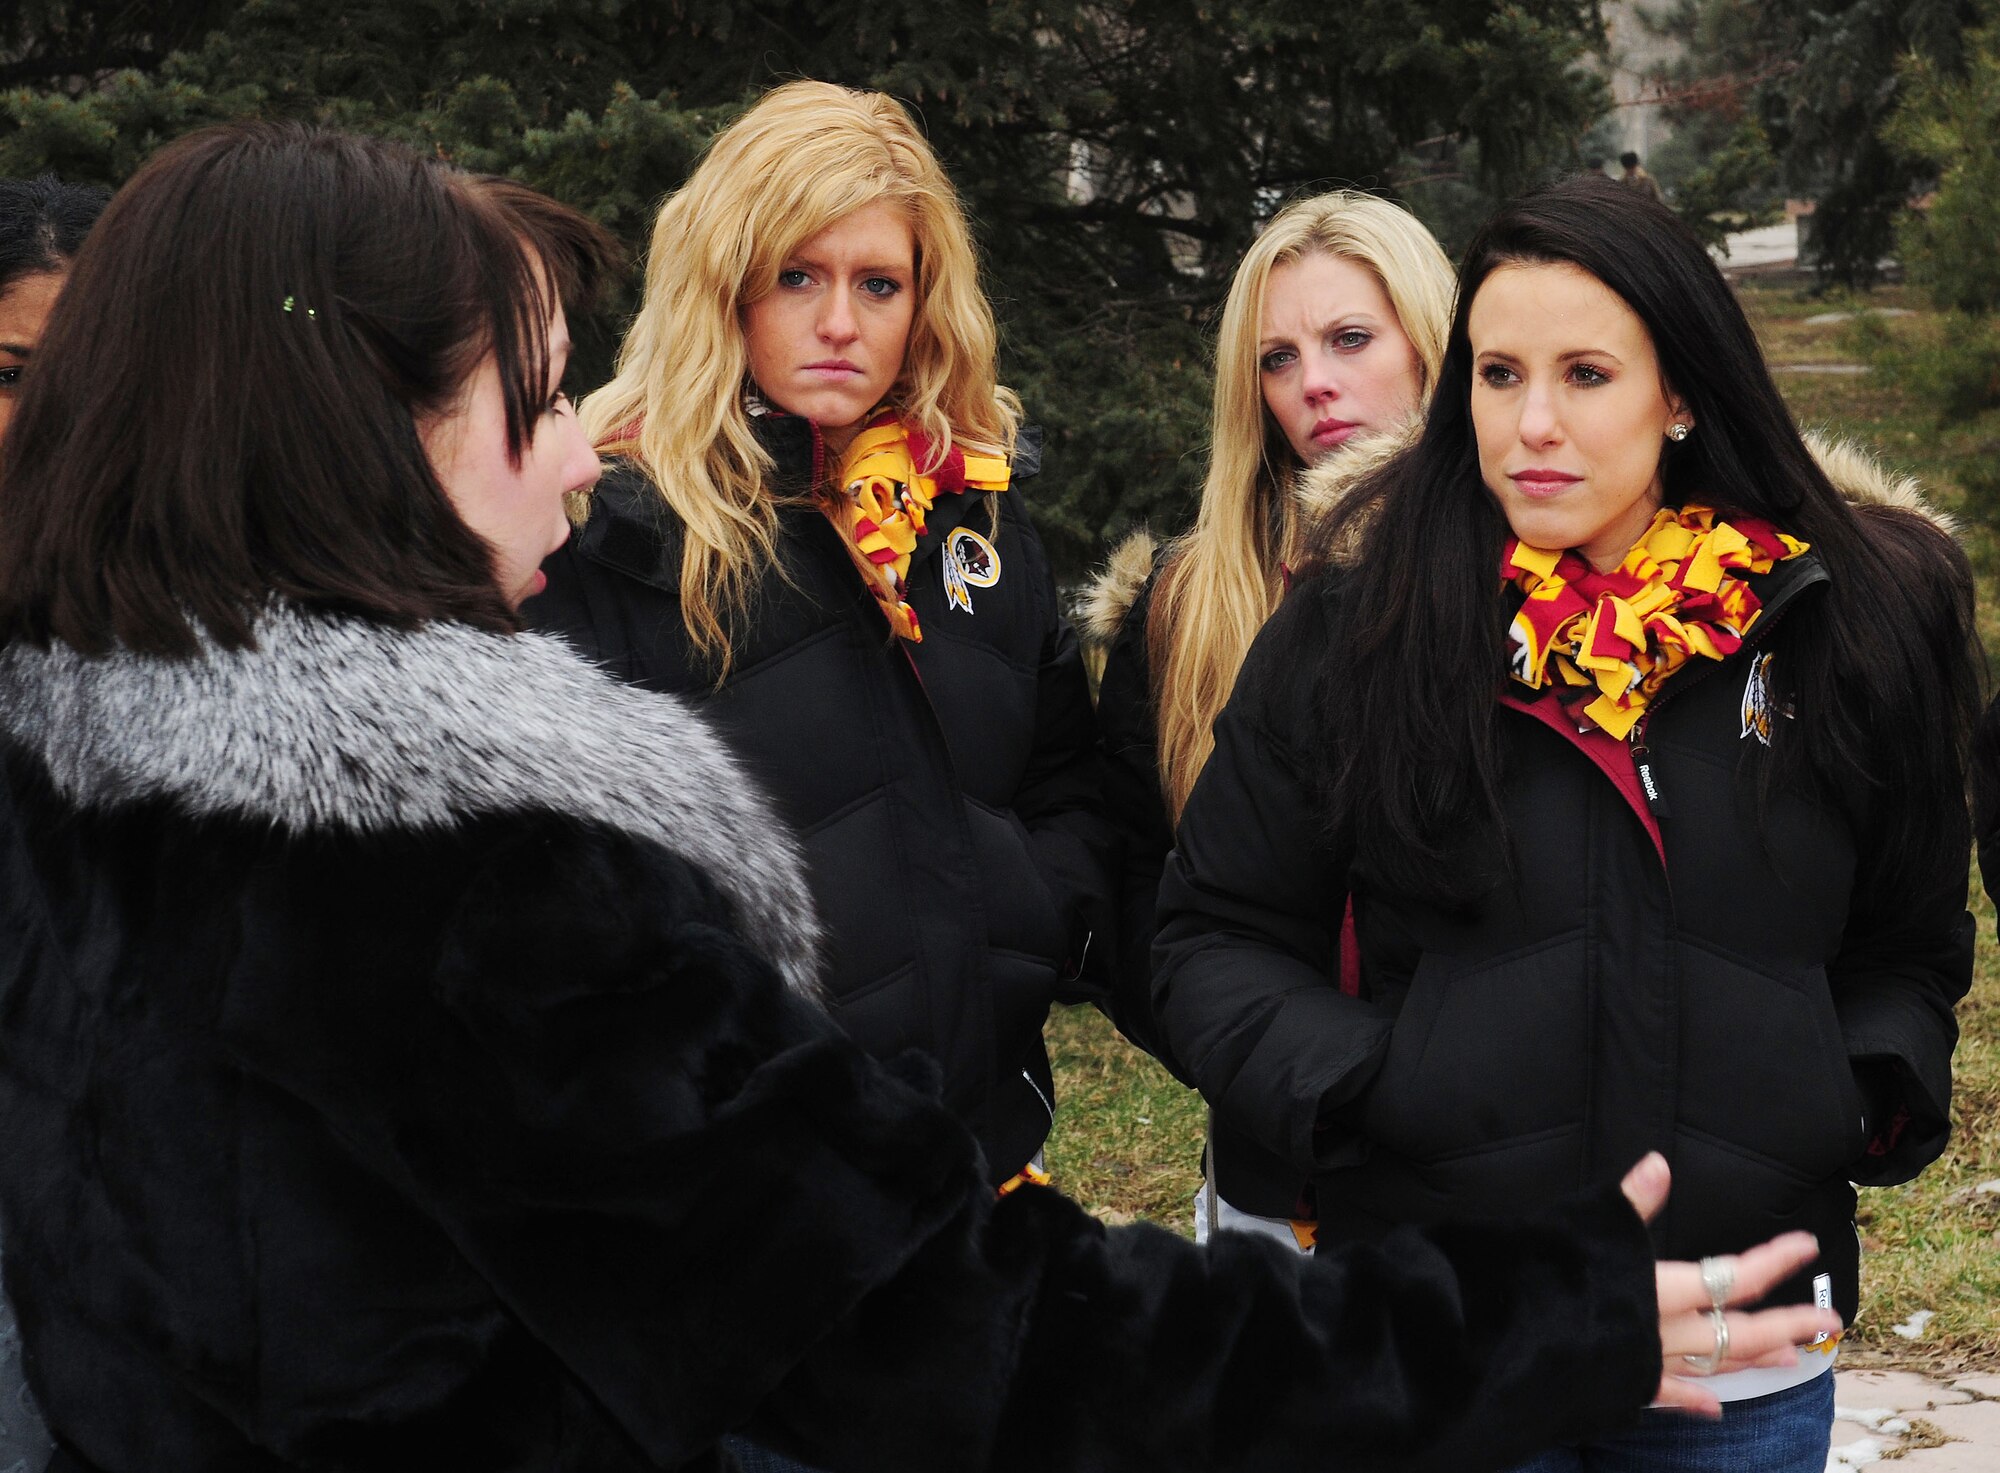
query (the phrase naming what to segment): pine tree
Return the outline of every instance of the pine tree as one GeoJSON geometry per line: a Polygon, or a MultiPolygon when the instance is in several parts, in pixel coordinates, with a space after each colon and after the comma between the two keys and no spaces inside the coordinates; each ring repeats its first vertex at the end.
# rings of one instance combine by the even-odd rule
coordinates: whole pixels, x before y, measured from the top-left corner
{"type": "Polygon", "coordinates": [[[1975,0],[1676,0],[1657,23],[1689,38],[1686,59],[1658,75],[1678,134],[1673,153],[1690,162],[1680,204],[1699,229],[1707,212],[1767,204],[1780,189],[1816,205],[1804,231],[1807,255],[1824,281],[1855,288],[1871,285],[1894,248],[1896,221],[1924,177],[1922,166],[1884,141],[1883,130],[1905,90],[1900,69],[1913,58],[1953,75],[1962,67],[1964,31],[1976,18],[1975,0]]]}
{"type": "MultiPolygon", "coordinates": [[[[768,85],[800,74],[888,91],[912,103],[961,191],[979,234],[1003,328],[1003,371],[1050,433],[1049,470],[1032,501],[1060,561],[1078,570],[1108,533],[1141,516],[1172,525],[1185,515],[1204,437],[1206,332],[1235,260],[1261,221],[1289,196],[1342,182],[1397,193],[1429,168],[1412,162],[1418,144],[1475,162],[1467,185],[1490,199],[1564,163],[1605,102],[1600,82],[1575,64],[1599,38],[1595,0],[1386,0],[1335,8],[1302,0],[1039,0],[670,0],[212,0],[214,28],[160,60],[136,59],[133,70],[40,81],[0,95],[0,174],[46,168],[115,184],[162,141],[210,121],[250,116],[304,119],[401,137],[471,168],[509,173],[591,212],[637,246],[659,198],[684,179],[705,140],[768,85]]],[[[90,6],[35,0],[43,40],[90,6]]]]}

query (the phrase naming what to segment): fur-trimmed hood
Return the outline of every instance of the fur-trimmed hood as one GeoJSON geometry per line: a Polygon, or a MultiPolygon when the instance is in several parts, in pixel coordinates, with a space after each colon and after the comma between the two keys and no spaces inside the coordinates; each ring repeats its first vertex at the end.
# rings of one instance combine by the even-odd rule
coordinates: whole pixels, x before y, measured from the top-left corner
{"type": "Polygon", "coordinates": [[[1076,605],[1076,623],[1082,637],[1089,643],[1107,645],[1116,637],[1126,617],[1150,581],[1162,546],[1149,529],[1142,526],[1132,531],[1115,546],[1107,562],[1086,587],[1076,605]]]}
{"type": "MultiPolygon", "coordinates": [[[[1957,521],[1928,502],[1916,477],[1888,470],[1874,455],[1853,442],[1821,431],[1809,431],[1802,438],[1833,486],[1857,509],[1878,507],[1920,515],[1950,537],[1958,535],[1957,521]]],[[[1122,540],[1080,598],[1077,607],[1079,629],[1091,642],[1109,645],[1149,581],[1166,546],[1143,527],[1122,540]]],[[[1298,512],[1310,526],[1330,515],[1353,489],[1414,444],[1422,424],[1413,420],[1399,429],[1357,442],[1302,473],[1293,484],[1293,497],[1298,512]]],[[[1338,562],[1346,548],[1328,548],[1329,555],[1338,562]]]]}
{"type": "Polygon", "coordinates": [[[494,635],[451,623],[403,630],[274,601],[256,620],[256,649],[230,652],[210,643],[197,659],[171,659],[120,652],[89,659],[60,644],[46,651],[19,644],[0,653],[0,731],[44,764],[65,800],[92,810],[161,799],[194,815],[247,818],[298,833],[424,831],[509,811],[555,811],[659,843],[698,865],[738,907],[745,931],[800,992],[816,991],[818,924],[796,844],[765,799],[700,717],[673,698],[620,685],[553,635],[494,635]]]}
{"type": "MultiPolygon", "coordinates": [[[[1106,564],[1086,588],[1076,604],[1079,630],[1089,642],[1109,645],[1150,580],[1161,557],[1171,544],[1162,543],[1143,527],[1128,534],[1114,549],[1106,564]]],[[[1422,424],[1414,418],[1393,430],[1351,442],[1338,454],[1294,478],[1291,490],[1295,512],[1309,528],[1327,516],[1354,486],[1413,444],[1422,424]]]]}
{"type": "Polygon", "coordinates": [[[1837,491],[1858,510],[1876,507],[1905,512],[1924,518],[1949,537],[1956,538],[1960,530],[1955,518],[1931,504],[1925,497],[1922,484],[1916,477],[1887,469],[1875,455],[1854,442],[1818,429],[1803,434],[1807,447],[1837,491]]]}

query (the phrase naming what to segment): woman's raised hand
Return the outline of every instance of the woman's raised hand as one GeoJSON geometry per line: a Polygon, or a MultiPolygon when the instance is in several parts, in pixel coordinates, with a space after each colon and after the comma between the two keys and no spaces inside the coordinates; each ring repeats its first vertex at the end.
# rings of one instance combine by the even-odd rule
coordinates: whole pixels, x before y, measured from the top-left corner
{"type": "MultiPolygon", "coordinates": [[[[1842,1322],[1833,1311],[1793,1305],[1754,1312],[1722,1309],[1723,1305],[1753,1302],[1818,1256],[1817,1242],[1809,1233],[1795,1232],[1780,1236],[1743,1253],[1694,1263],[1662,1261],[1655,1267],[1664,1368],[1655,1403],[1709,1416],[1720,1415],[1720,1402],[1693,1377],[1755,1366],[1782,1366],[1796,1363],[1796,1346],[1842,1331],[1842,1322]]],[[[1652,1220],[1666,1200],[1671,1180],[1665,1158],[1653,1152],[1636,1164],[1621,1183],[1624,1193],[1643,1219],[1652,1220]]]]}

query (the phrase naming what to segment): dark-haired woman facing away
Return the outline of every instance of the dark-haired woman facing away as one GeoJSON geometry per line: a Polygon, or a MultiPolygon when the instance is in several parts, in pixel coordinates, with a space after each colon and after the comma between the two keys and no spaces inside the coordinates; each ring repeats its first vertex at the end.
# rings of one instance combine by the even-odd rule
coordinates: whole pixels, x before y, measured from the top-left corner
{"type": "MultiPolygon", "coordinates": [[[[1970,982],[1964,754],[1975,690],[1968,569],[1947,532],[1845,453],[1838,487],[1794,429],[1735,299],[1693,236],[1666,210],[1609,182],[1581,177],[1503,207],[1469,247],[1442,376],[1421,440],[1336,513],[1329,544],[1354,550],[1288,598],[1254,646],[1182,821],[1163,892],[1157,1005],[1171,1046],[1218,1113],[1315,1177],[1323,1242],[1352,1242],[1443,1214],[1542,1199],[1609,1177],[1637,1151],[1666,1153],[1680,1184],[1655,1240],[1677,1257],[1730,1252],[1780,1227],[1815,1230],[1827,1260],[1779,1296],[1856,1310],[1852,1186],[1906,1181],[1939,1153],[1947,1134],[1954,1003],[1970,982]],[[1360,995],[1344,995],[1332,973],[1336,927],[1351,895],[1361,964],[1360,995]]],[[[1722,1379],[1728,1414],[1714,1426],[1659,1416],[1627,1438],[1554,1453],[1533,1468],[1821,1469],[1832,1407],[1829,1345],[1794,1369],[1722,1379]]]]}
{"type": "MultiPolygon", "coordinates": [[[[104,189],[67,184],[46,174],[32,180],[0,179],[0,438],[4,438],[16,398],[75,253],[109,197],[104,189]]],[[[21,1376],[18,1332],[4,1293],[0,1293],[0,1467],[15,1473],[39,1473],[52,1450],[21,1376]]],[[[0,798],[0,832],[7,827],[5,802],[0,798]]]]}
{"type": "MultiPolygon", "coordinates": [[[[179,141],[134,177],[86,247],[48,329],[50,369],[25,392],[0,507],[0,754],[21,837],[0,871],[0,1200],[31,1379],[71,1471],[721,1468],[729,1429],[837,1470],[1289,1467],[1336,1447],[1352,1468],[1473,1468],[1612,1423],[1655,1390],[1694,1405],[1703,1394],[1660,1364],[1710,1343],[1707,1297],[1693,1264],[1653,1266],[1640,1219],[1612,1188],[1541,1221],[1458,1229],[1306,1263],[1248,1239],[1199,1250],[1157,1230],[1109,1232],[1051,1191],[994,1196],[974,1140],[937,1099],[929,1069],[877,1065],[825,1015],[800,854],[735,761],[681,702],[625,687],[516,616],[567,529],[560,502],[599,471],[561,388],[566,312],[604,266],[603,237],[553,202],[372,140],[244,125],[179,141]]],[[[1829,1315],[1728,1315],[1733,1348],[1755,1358],[1834,1324],[1829,1315]]],[[[1801,1236],[1744,1255],[1741,1298],[1810,1256],[1801,1236]]],[[[1627,1181],[1632,1201],[1657,1209],[1667,1170],[1650,1160],[1627,1181]]]]}

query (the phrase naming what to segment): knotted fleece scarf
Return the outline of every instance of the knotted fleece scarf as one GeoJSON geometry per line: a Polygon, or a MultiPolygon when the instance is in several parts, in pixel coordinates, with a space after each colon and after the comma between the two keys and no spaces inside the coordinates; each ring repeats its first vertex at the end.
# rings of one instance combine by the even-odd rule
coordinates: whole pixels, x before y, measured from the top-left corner
{"type": "MultiPolygon", "coordinates": [[[[925,534],[925,520],[938,495],[1005,491],[1010,483],[1010,464],[1002,457],[966,453],[955,444],[930,471],[918,470],[936,458],[931,441],[918,429],[887,409],[877,411],[858,433],[841,460],[831,498],[822,505],[895,634],[916,644],[923,640],[918,617],[907,601],[905,580],[918,537],[925,534]]],[[[954,564],[946,567],[947,592],[969,609],[971,600],[953,582],[954,564]]]]}
{"type": "Polygon", "coordinates": [[[1662,508],[1616,569],[1598,574],[1578,552],[1541,549],[1510,538],[1503,553],[1501,574],[1527,595],[1509,631],[1511,677],[1532,689],[1549,686],[1581,728],[1594,726],[1623,741],[1642,717],[1648,703],[1674,673],[1693,657],[1721,660],[1736,652],[1763,609],[1759,597],[1738,574],[1762,574],[1809,548],[1757,518],[1718,519],[1714,509],[1691,504],[1678,509],[1662,508]]]}

